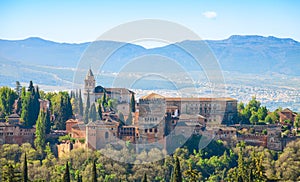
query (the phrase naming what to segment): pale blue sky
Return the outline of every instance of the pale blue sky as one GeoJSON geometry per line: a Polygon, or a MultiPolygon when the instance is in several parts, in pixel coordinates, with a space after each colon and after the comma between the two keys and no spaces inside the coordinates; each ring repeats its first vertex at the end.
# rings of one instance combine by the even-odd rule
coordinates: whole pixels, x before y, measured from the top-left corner
{"type": "Polygon", "coordinates": [[[145,2],[144,0],[136,0],[98,1],[62,1],[56,0],[34,1],[27,0],[19,1],[1,0],[0,5],[0,39],[23,39],[29,37],[39,37],[50,40],[61,42],[80,42],[93,41],[103,33],[111,28],[123,23],[147,18],[160,19],[171,21],[181,24],[194,31],[203,39],[223,39],[227,38],[231,35],[261,35],[265,36],[288,37],[300,41],[300,1],[282,0],[262,1],[256,0],[250,1],[232,1],[210,0],[205,1],[197,0],[186,0],[182,1],[166,0],[153,0],[145,2]]]}

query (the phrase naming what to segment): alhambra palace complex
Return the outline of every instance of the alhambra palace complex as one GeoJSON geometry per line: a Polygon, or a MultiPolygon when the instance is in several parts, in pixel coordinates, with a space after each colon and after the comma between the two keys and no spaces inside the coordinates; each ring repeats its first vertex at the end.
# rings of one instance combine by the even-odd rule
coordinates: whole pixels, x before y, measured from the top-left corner
{"type": "MultiPolygon", "coordinates": [[[[85,143],[81,145],[78,141],[74,144],[66,143],[57,146],[61,154],[77,147],[88,147],[94,149],[99,149],[103,148],[108,144],[129,141],[137,146],[137,150],[142,150],[148,147],[155,147],[167,149],[170,148],[173,142],[177,143],[176,137],[180,135],[188,138],[193,135],[203,135],[229,142],[234,144],[242,140],[249,144],[254,145],[267,147],[274,150],[282,150],[284,144],[281,138],[281,125],[250,126],[244,125],[234,125],[234,120],[237,115],[237,100],[230,98],[187,98],[165,97],[158,94],[154,93],[141,97],[136,105],[136,112],[130,113],[130,102],[133,92],[125,88],[105,88],[101,86],[96,86],[96,82],[92,71],[90,68],[84,80],[84,95],[86,100],[89,94],[90,103],[94,103],[106,93],[107,97],[117,100],[117,111],[123,113],[125,121],[131,113],[132,119],[132,125],[120,125],[117,112],[103,112],[103,119],[85,124],[81,120],[71,119],[66,122],[67,133],[72,137],[78,139],[85,139],[85,143]],[[268,134],[239,135],[236,130],[249,129],[251,126],[255,131],[260,133],[266,129],[268,134]]],[[[282,115],[285,116],[290,114],[282,115]]]]}
{"type": "MultiPolygon", "coordinates": [[[[125,88],[105,88],[101,86],[96,86],[96,82],[92,70],[89,69],[84,81],[84,94],[85,101],[90,97],[90,104],[94,103],[105,94],[109,98],[117,101],[116,109],[111,111],[103,112],[103,120],[91,121],[85,125],[81,117],[77,116],[73,119],[66,120],[66,131],[53,131],[54,134],[59,135],[68,134],[77,141],[74,143],[67,141],[57,145],[58,156],[64,155],[74,148],[89,148],[98,150],[103,148],[110,144],[129,142],[133,144],[138,144],[135,150],[142,150],[148,147],[155,147],[163,149],[173,148],[170,146],[177,142],[179,136],[183,136],[187,139],[194,135],[200,135],[222,140],[234,145],[239,141],[245,141],[247,144],[266,147],[273,150],[281,151],[286,144],[293,137],[281,138],[281,125],[236,125],[235,119],[237,116],[237,100],[230,98],[187,98],[165,97],[155,93],[144,96],[139,99],[135,107],[136,111],[131,113],[131,98],[135,93],[125,88]],[[120,123],[119,113],[123,114],[124,120],[131,119],[130,125],[125,125],[120,123]],[[241,134],[237,131],[251,129],[255,130],[254,134],[241,134]],[[262,134],[262,130],[267,130],[267,134],[262,134]]],[[[34,138],[35,128],[23,128],[18,124],[19,116],[15,114],[8,117],[8,122],[0,122],[0,145],[7,143],[15,143],[20,145],[26,142],[33,143],[34,138]]],[[[294,113],[287,108],[279,112],[280,120],[290,119],[292,122],[294,118],[294,113]]],[[[49,101],[41,100],[40,107],[49,107],[49,101]]]]}

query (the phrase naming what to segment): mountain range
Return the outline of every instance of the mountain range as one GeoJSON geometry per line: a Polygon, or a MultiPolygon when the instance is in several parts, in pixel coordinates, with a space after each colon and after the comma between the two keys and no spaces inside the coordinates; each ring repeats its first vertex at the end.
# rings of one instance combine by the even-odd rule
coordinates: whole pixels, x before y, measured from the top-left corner
{"type": "MultiPolygon", "coordinates": [[[[160,55],[176,60],[180,64],[188,71],[193,71],[195,67],[192,63],[192,57],[179,47],[186,46],[193,48],[199,47],[199,42],[188,40],[169,45],[162,47],[147,49],[141,46],[133,44],[110,41],[100,41],[75,44],[67,43],[59,43],[38,38],[33,37],[22,40],[0,40],[0,85],[6,85],[13,86],[15,81],[28,82],[32,80],[36,83],[45,85],[62,86],[73,81],[74,71],[85,53],[93,44],[95,48],[104,50],[124,44],[124,46],[109,57],[109,63],[104,66],[103,71],[118,72],[122,66],[129,62],[133,58],[149,54],[160,55]]],[[[286,38],[266,37],[254,35],[248,36],[234,35],[224,40],[206,40],[205,42],[218,61],[222,70],[226,72],[231,72],[245,74],[262,75],[268,73],[299,77],[300,75],[299,69],[300,67],[300,43],[292,39],[286,38]]]]}

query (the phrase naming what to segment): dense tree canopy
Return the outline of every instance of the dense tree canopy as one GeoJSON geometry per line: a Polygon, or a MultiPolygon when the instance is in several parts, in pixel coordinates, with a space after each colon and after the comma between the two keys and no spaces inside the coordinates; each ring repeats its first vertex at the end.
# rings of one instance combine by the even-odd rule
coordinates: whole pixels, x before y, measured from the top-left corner
{"type": "Polygon", "coordinates": [[[95,151],[84,149],[73,149],[68,155],[64,156],[57,160],[52,153],[49,145],[45,146],[44,154],[42,158],[38,151],[29,144],[23,144],[22,146],[6,144],[0,148],[0,164],[3,179],[21,179],[21,173],[23,165],[25,161],[25,152],[28,166],[28,179],[31,181],[57,181],[61,180],[63,176],[67,177],[67,161],[68,163],[70,181],[80,180],[85,181],[93,181],[95,174],[98,181],[140,181],[144,179],[144,174],[146,174],[147,180],[156,181],[170,181],[172,176],[178,176],[175,178],[180,180],[180,174],[184,181],[216,181],[273,181],[279,180],[284,181],[299,181],[300,171],[299,157],[300,153],[300,139],[289,143],[283,152],[276,152],[259,147],[248,146],[242,143],[230,149],[225,150],[223,154],[214,150],[216,146],[213,145],[201,150],[190,152],[184,148],[176,149],[175,153],[171,156],[165,156],[164,151],[154,148],[149,151],[142,151],[134,156],[131,150],[126,147],[116,151],[108,148],[104,150],[95,151]],[[126,158],[136,163],[131,165],[122,162],[126,158]],[[108,153],[114,156],[114,160],[102,154],[108,153]]]}
{"type": "Polygon", "coordinates": [[[1,87],[0,90],[0,119],[2,114],[2,117],[9,116],[11,113],[12,115],[13,107],[14,103],[17,98],[18,98],[18,94],[15,91],[8,87],[1,87]]]}

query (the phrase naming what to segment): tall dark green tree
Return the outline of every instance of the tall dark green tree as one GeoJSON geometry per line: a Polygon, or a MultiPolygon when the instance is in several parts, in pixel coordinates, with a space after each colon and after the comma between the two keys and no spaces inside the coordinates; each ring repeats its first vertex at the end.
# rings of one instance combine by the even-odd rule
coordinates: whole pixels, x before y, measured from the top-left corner
{"type": "Polygon", "coordinates": [[[55,115],[54,128],[57,129],[61,130],[65,130],[66,126],[66,121],[71,118],[73,117],[73,113],[69,95],[67,92],[60,92],[52,99],[53,107],[54,107],[53,110],[55,115]]]}
{"type": "Polygon", "coordinates": [[[70,178],[70,172],[68,162],[66,162],[65,174],[64,172],[62,181],[65,182],[70,182],[71,181],[70,178]]]}
{"type": "Polygon", "coordinates": [[[40,105],[39,102],[39,94],[37,93],[36,92],[32,82],[31,80],[28,88],[28,92],[26,92],[25,98],[22,93],[22,108],[21,119],[24,123],[25,126],[31,127],[35,124],[39,114],[40,105]]]}
{"type": "Polygon", "coordinates": [[[142,180],[142,182],[147,182],[147,174],[145,172],[142,180]]]}
{"type": "Polygon", "coordinates": [[[89,116],[90,104],[90,100],[89,91],[87,94],[86,104],[85,108],[84,117],[83,118],[85,123],[88,123],[89,121],[89,116]]]}
{"type": "Polygon", "coordinates": [[[91,107],[89,111],[89,120],[94,121],[98,120],[97,119],[97,114],[95,105],[94,102],[91,106],[91,107]]]}
{"type": "Polygon", "coordinates": [[[97,182],[97,173],[96,164],[96,160],[93,160],[92,174],[92,182],[97,182]]]}
{"type": "Polygon", "coordinates": [[[79,172],[76,174],[76,178],[77,182],[82,182],[82,178],[79,172]]]}
{"type": "Polygon", "coordinates": [[[122,112],[119,112],[118,116],[118,120],[120,124],[118,125],[121,126],[125,125],[125,121],[124,116],[122,112]]]}
{"type": "Polygon", "coordinates": [[[28,172],[27,161],[27,157],[25,152],[23,167],[22,176],[23,179],[22,180],[23,182],[27,182],[28,180],[28,172]]]}
{"type": "Polygon", "coordinates": [[[107,103],[107,99],[106,92],[104,92],[102,98],[102,107],[104,111],[106,111],[107,103]]]}
{"type": "Polygon", "coordinates": [[[173,173],[172,182],[182,182],[182,176],[180,167],[180,163],[178,158],[176,155],[175,160],[175,162],[173,170],[173,173]]]}
{"type": "Polygon", "coordinates": [[[18,96],[21,97],[22,86],[21,85],[19,81],[16,81],[16,86],[15,90],[18,96]]]}
{"type": "Polygon", "coordinates": [[[133,119],[132,114],[130,111],[129,114],[127,118],[125,123],[127,126],[132,125],[132,121],[133,119]]]}
{"type": "Polygon", "coordinates": [[[30,93],[34,92],[34,88],[33,83],[31,80],[28,87],[28,90],[26,91],[32,92],[30,93]]]}
{"type": "Polygon", "coordinates": [[[134,93],[132,93],[131,98],[131,103],[130,101],[131,108],[131,112],[135,112],[136,111],[135,104],[136,106],[134,93]]]}
{"type": "Polygon", "coordinates": [[[90,108],[91,104],[90,106],[90,96],[89,92],[87,93],[86,106],[88,108],[90,108]]]}
{"type": "Polygon", "coordinates": [[[45,117],[45,133],[48,134],[50,133],[51,129],[51,114],[49,109],[47,109],[45,117]]]}
{"type": "Polygon", "coordinates": [[[102,112],[102,108],[100,102],[98,105],[98,119],[101,120],[103,119],[102,112]]]}
{"type": "Polygon", "coordinates": [[[32,111],[34,114],[34,125],[38,117],[40,110],[40,101],[39,103],[40,95],[39,88],[37,85],[35,90],[34,88],[33,103],[33,111],[32,111]]]}
{"type": "Polygon", "coordinates": [[[45,113],[41,108],[40,113],[36,124],[36,128],[35,137],[36,137],[34,141],[35,147],[39,150],[43,150],[45,146],[46,134],[46,125],[45,127],[46,121],[45,113]]]}
{"type": "Polygon", "coordinates": [[[10,115],[11,114],[13,110],[13,106],[15,101],[18,97],[17,93],[15,91],[8,87],[1,87],[0,90],[0,112],[1,112],[6,116],[10,115]]]}
{"type": "Polygon", "coordinates": [[[83,116],[83,103],[82,99],[81,90],[79,90],[78,99],[78,111],[79,115],[83,116]]]}
{"type": "Polygon", "coordinates": [[[89,108],[86,107],[84,113],[83,119],[85,124],[87,124],[89,121],[88,112],[89,114],[89,108]]]}

